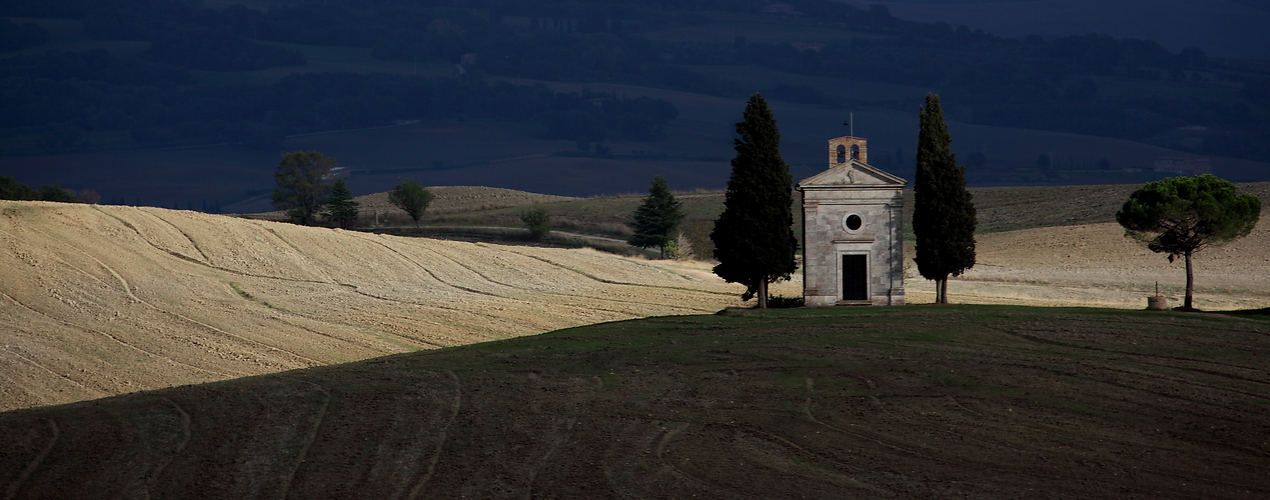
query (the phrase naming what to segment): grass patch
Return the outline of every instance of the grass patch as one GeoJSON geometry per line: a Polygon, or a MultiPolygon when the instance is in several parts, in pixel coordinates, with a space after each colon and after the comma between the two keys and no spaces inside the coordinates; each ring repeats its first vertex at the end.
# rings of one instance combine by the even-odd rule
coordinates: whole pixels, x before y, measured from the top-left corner
{"type": "Polygon", "coordinates": [[[1221,314],[1226,314],[1254,319],[1270,320],[1270,307],[1265,308],[1248,310],[1242,310],[1222,312],[1221,314]]]}
{"type": "Polygon", "coordinates": [[[281,308],[275,306],[266,301],[258,299],[254,296],[240,287],[237,283],[229,282],[230,287],[241,297],[249,301],[258,303],[265,306],[270,309],[284,312],[288,312],[281,308]]]}
{"type": "Polygon", "coordinates": [[[230,282],[229,284],[234,291],[243,298],[251,301],[255,301],[255,297],[251,294],[242,289],[234,282],[230,282]]]}
{"type": "MultiPolygon", "coordinates": [[[[639,491],[676,489],[705,496],[784,498],[851,495],[857,483],[896,493],[929,488],[974,498],[1015,498],[1043,489],[1079,498],[1156,497],[1175,493],[1183,476],[1189,497],[1223,497],[1229,487],[1264,497],[1264,444],[1250,439],[1270,424],[1270,380],[1263,367],[1270,350],[1260,324],[1229,316],[1078,308],[955,305],[870,308],[727,309],[727,314],[649,318],[572,328],[530,337],[384,357],[366,361],[0,414],[0,429],[41,429],[56,421],[63,433],[47,464],[22,485],[19,494],[57,485],[89,485],[106,492],[128,478],[123,469],[171,460],[150,495],[167,498],[207,496],[208,484],[229,486],[248,465],[266,485],[285,477],[297,493],[354,487],[360,494],[387,494],[409,486],[425,470],[434,470],[428,495],[446,497],[492,491],[491,477],[510,478],[496,487],[525,490],[531,477],[536,491],[575,488],[597,493],[638,484],[639,491]],[[162,452],[184,439],[179,425],[147,427],[155,439],[127,440],[119,421],[141,422],[137,412],[158,412],[179,424],[176,407],[190,415],[188,442],[179,456],[162,452]],[[646,473],[670,467],[695,479],[646,473]],[[134,458],[107,462],[91,459],[107,452],[134,458]],[[692,489],[702,482],[717,486],[708,491],[692,489]],[[404,472],[381,476],[390,465],[404,472]]],[[[0,433],[0,446],[15,450],[43,449],[25,442],[35,431],[0,433]]]]}

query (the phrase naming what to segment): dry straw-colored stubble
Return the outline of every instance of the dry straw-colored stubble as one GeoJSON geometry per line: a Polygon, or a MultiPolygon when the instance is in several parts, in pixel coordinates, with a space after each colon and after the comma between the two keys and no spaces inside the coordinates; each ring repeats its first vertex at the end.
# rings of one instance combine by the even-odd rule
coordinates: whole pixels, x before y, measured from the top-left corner
{"type": "Polygon", "coordinates": [[[738,288],[711,277],[708,264],[625,258],[592,250],[509,246],[388,236],[152,208],[75,205],[34,202],[4,202],[0,204],[0,260],[4,264],[0,290],[3,377],[13,382],[0,391],[0,410],[69,402],[152,388],[209,381],[363,359],[387,354],[528,335],[591,323],[657,315],[708,313],[740,304],[738,288]]]}
{"type": "MultiPolygon", "coordinates": [[[[1185,269],[1181,259],[1170,264],[1163,254],[1153,253],[1138,241],[1125,237],[1123,228],[1113,222],[1041,228],[977,235],[978,262],[975,267],[950,285],[950,296],[954,301],[964,303],[990,303],[1053,306],[1092,306],[1143,309],[1157,281],[1164,295],[1171,297],[1173,305],[1179,305],[1185,286],[1185,269]]],[[[1205,249],[1194,256],[1197,307],[1210,310],[1252,309],[1270,305],[1270,227],[1262,224],[1247,237],[1205,249]]],[[[914,265],[910,270],[906,291],[914,303],[929,302],[934,287],[918,276],[914,265]]]]}

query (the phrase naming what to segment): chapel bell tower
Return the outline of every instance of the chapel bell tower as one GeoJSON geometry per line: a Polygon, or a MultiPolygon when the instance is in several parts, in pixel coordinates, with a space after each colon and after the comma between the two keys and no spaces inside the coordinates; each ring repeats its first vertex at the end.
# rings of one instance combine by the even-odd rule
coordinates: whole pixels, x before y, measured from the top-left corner
{"type": "Polygon", "coordinates": [[[795,188],[803,193],[804,304],[810,306],[855,305],[904,305],[902,227],[903,189],[906,181],[867,164],[867,140],[857,137],[845,136],[828,140],[829,169],[799,182],[795,188]]]}

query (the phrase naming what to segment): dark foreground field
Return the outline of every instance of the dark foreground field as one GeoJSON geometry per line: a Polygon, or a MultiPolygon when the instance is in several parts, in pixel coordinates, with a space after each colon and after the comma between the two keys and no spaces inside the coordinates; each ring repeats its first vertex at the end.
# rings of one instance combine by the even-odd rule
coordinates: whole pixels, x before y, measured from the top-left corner
{"type": "Polygon", "coordinates": [[[512,340],[381,358],[361,362],[0,414],[0,493],[6,498],[531,498],[1268,498],[1270,486],[1270,321],[1217,315],[995,306],[911,306],[903,308],[735,311],[720,315],[668,317],[602,324],[512,340]]]}

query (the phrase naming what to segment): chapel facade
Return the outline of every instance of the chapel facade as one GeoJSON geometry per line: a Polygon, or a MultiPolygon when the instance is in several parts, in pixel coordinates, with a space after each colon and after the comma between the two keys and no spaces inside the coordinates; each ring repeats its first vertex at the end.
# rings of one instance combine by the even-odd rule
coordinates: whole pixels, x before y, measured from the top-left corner
{"type": "Polygon", "coordinates": [[[803,236],[804,302],[806,306],[862,305],[903,305],[905,301],[903,282],[903,188],[908,181],[882,171],[867,164],[867,140],[847,135],[829,140],[829,169],[799,182],[795,187],[803,196],[803,236]]]}

